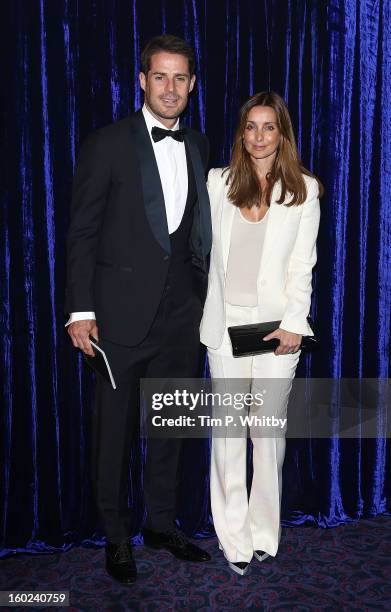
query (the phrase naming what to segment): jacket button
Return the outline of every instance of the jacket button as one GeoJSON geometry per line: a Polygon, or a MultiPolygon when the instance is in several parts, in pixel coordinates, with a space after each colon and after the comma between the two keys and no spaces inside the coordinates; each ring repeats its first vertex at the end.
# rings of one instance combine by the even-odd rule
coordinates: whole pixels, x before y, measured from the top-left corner
{"type": "Polygon", "coordinates": [[[163,258],[163,261],[167,261],[169,259],[169,255],[165,255],[163,258]]]}

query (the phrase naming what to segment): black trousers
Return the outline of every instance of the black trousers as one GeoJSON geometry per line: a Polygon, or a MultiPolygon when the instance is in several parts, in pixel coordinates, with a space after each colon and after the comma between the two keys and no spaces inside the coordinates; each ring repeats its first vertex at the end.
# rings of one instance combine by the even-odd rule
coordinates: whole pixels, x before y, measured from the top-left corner
{"type": "MultiPolygon", "coordinates": [[[[199,375],[200,356],[199,325],[202,313],[202,302],[197,287],[193,267],[189,264],[170,271],[158,311],[148,335],[140,345],[131,347],[114,344],[100,336],[100,343],[108,357],[117,385],[116,391],[102,378],[98,376],[92,426],[92,474],[93,488],[100,519],[107,539],[116,544],[130,536],[131,513],[128,507],[128,474],[131,445],[134,435],[138,428],[141,378],[185,378],[199,375]]],[[[163,531],[172,527],[176,512],[176,501],[178,465],[182,440],[174,438],[165,439],[149,438],[147,442],[146,462],[144,472],[144,496],[147,513],[146,527],[156,531],[163,531]]]]}

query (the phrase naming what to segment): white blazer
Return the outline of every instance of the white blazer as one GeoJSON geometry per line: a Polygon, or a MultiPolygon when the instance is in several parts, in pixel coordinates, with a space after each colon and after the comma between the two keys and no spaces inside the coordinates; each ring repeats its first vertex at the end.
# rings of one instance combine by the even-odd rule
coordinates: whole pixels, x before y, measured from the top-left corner
{"type": "MultiPolygon", "coordinates": [[[[316,240],[319,226],[320,210],[318,195],[318,184],[315,178],[303,175],[307,188],[307,200],[301,205],[288,207],[277,203],[281,192],[281,186],[279,182],[275,184],[272,192],[264,245],[257,280],[259,322],[281,320],[280,327],[287,331],[305,335],[313,333],[305,320],[309,313],[312,289],[312,269],[316,262],[316,240]]],[[[226,184],[227,172],[222,176],[222,168],[210,169],[208,177],[208,188],[211,206],[213,239],[211,254],[207,296],[200,328],[200,338],[202,343],[213,349],[218,349],[222,342],[226,325],[225,304],[225,284],[229,250],[235,207],[227,197],[228,188],[226,184]]],[[[288,194],[284,202],[288,202],[292,198],[288,194]]]]}

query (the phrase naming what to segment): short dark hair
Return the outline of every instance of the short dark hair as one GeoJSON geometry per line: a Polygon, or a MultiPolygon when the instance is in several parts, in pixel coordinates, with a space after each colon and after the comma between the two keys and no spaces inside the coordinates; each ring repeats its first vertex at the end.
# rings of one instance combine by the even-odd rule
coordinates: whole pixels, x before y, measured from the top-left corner
{"type": "Polygon", "coordinates": [[[183,39],[173,35],[161,35],[150,39],[144,48],[141,54],[141,70],[146,76],[150,70],[151,56],[154,54],[161,52],[166,52],[178,54],[185,56],[188,60],[189,69],[190,75],[193,75],[195,70],[195,58],[193,48],[183,39]]]}

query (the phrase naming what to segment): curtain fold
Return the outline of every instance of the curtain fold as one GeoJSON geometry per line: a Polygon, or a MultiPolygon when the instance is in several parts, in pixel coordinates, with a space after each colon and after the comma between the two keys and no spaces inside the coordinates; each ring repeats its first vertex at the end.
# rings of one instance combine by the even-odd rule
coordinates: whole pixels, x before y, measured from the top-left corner
{"type": "MultiPolygon", "coordinates": [[[[100,541],[90,486],[90,420],[93,391],[93,378],[72,346],[64,330],[65,241],[68,224],[72,175],[80,144],[90,131],[126,116],[143,103],[138,81],[141,49],[150,37],[166,31],[184,37],[194,45],[197,61],[197,85],[183,121],[207,133],[211,147],[210,167],[222,166],[228,163],[239,106],[254,92],[273,88],[285,98],[291,113],[303,162],[325,183],[312,309],[321,336],[321,351],[303,358],[297,375],[317,377],[390,377],[391,257],[391,6],[389,1],[237,0],[177,0],[65,0],[61,2],[10,0],[0,7],[2,200],[0,214],[1,458],[0,555],[13,550],[35,552],[62,550],[74,543],[100,541]]],[[[286,525],[307,523],[327,528],[365,516],[391,512],[390,451],[389,439],[370,440],[288,440],[284,472],[283,518],[286,525]]],[[[209,441],[193,440],[186,443],[181,467],[180,520],[188,533],[211,533],[208,499],[209,473],[209,441]]],[[[144,445],[136,440],[131,454],[130,501],[135,508],[134,534],[138,533],[143,516],[142,483],[144,445]]]]}

